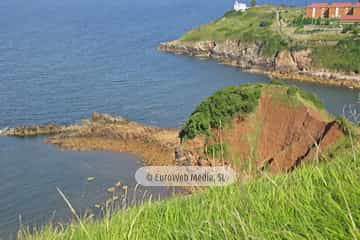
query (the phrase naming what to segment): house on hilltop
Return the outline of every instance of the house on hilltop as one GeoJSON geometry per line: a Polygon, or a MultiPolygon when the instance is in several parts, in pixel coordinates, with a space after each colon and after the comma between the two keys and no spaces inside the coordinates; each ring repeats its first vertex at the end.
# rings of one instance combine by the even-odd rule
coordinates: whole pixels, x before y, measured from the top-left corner
{"type": "Polygon", "coordinates": [[[248,8],[246,4],[244,3],[239,2],[236,0],[234,4],[234,10],[237,11],[245,12],[248,8]]]}
{"type": "Polygon", "coordinates": [[[342,2],[337,2],[333,3],[313,3],[307,6],[306,11],[306,17],[311,18],[317,19],[318,18],[336,18],[340,20],[342,22],[360,22],[360,3],[342,2]]]}

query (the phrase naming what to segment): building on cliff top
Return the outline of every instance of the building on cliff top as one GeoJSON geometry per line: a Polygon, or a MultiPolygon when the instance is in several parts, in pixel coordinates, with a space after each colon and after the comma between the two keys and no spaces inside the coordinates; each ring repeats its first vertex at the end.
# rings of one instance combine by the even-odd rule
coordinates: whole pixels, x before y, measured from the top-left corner
{"type": "Polygon", "coordinates": [[[237,11],[245,12],[248,8],[246,4],[244,3],[240,3],[242,2],[235,1],[234,6],[234,10],[237,11]]]}
{"type": "Polygon", "coordinates": [[[307,6],[306,11],[306,17],[311,18],[329,18],[334,19],[332,18],[338,19],[342,22],[360,22],[360,2],[356,3],[348,2],[336,2],[334,3],[313,3],[307,6]]]}

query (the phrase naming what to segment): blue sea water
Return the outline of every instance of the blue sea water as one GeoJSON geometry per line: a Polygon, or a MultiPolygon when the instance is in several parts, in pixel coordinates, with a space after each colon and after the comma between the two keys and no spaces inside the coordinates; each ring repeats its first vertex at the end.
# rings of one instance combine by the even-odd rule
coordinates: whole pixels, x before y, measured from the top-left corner
{"type": "MultiPolygon", "coordinates": [[[[214,61],[174,55],[156,51],[159,42],[175,39],[191,28],[203,24],[220,16],[232,7],[233,0],[155,0],[151,1],[143,0],[39,0],[35,1],[17,0],[0,0],[0,127],[56,122],[61,123],[71,123],[90,116],[95,111],[123,115],[133,120],[164,127],[180,127],[184,120],[201,100],[219,88],[247,82],[268,82],[268,78],[262,75],[246,73],[234,68],[218,64],[214,61]]],[[[86,209],[107,198],[105,188],[122,179],[133,185],[132,174],[141,163],[132,156],[123,154],[63,152],[42,143],[42,138],[21,139],[0,137],[0,238],[14,236],[19,224],[19,215],[26,224],[47,222],[54,216],[66,216],[67,210],[55,189],[60,185],[79,209],[86,209]],[[86,180],[90,176],[95,176],[97,180],[90,185],[86,180]]],[[[316,93],[321,97],[329,111],[335,114],[341,114],[343,105],[356,102],[360,91],[312,84],[294,83],[303,88],[316,93]]],[[[299,5],[305,5],[308,1],[257,1],[261,4],[269,3],[299,5]]]]}

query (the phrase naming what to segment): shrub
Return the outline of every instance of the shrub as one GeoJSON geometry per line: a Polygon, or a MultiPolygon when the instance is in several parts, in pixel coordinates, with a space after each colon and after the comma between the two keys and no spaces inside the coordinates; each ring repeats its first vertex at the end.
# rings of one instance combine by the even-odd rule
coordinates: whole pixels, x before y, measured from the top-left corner
{"type": "Polygon", "coordinates": [[[305,18],[301,15],[299,16],[298,17],[294,19],[293,23],[294,25],[299,27],[302,26],[306,25],[313,24],[313,21],[315,21],[311,18],[305,18]]]}
{"type": "Polygon", "coordinates": [[[298,91],[298,88],[294,87],[295,86],[290,86],[287,90],[287,95],[290,96],[295,96],[298,91]]]}
{"type": "Polygon", "coordinates": [[[342,34],[343,32],[344,34],[352,31],[353,29],[353,25],[345,25],[342,30],[342,34]]]}
{"type": "Polygon", "coordinates": [[[270,21],[261,21],[259,25],[261,27],[267,27],[271,25],[273,23],[270,21]]]}
{"type": "Polygon", "coordinates": [[[224,127],[230,124],[232,118],[236,115],[241,115],[253,112],[257,105],[263,85],[260,84],[256,85],[249,85],[247,84],[238,86],[228,87],[218,91],[198,105],[185,124],[180,134],[181,139],[192,139],[201,134],[211,135],[210,129],[215,128],[224,127]]]}

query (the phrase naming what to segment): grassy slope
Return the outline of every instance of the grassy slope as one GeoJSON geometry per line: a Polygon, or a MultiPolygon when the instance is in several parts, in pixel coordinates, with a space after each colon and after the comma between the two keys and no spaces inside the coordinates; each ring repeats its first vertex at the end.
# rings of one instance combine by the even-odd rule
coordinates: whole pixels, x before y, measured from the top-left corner
{"type": "Polygon", "coordinates": [[[275,7],[267,6],[260,7],[252,8],[245,13],[230,11],[221,18],[209,24],[200,27],[189,32],[183,36],[180,40],[187,41],[212,40],[222,41],[228,39],[240,39],[245,42],[263,41],[266,40],[266,45],[263,53],[270,56],[275,54],[277,50],[282,48],[282,41],[281,36],[274,30],[275,26],[275,7]]]}
{"type": "Polygon", "coordinates": [[[104,239],[109,240],[132,239],[360,239],[360,233],[358,228],[360,224],[360,154],[356,153],[354,158],[350,150],[319,166],[307,165],[290,174],[276,177],[263,177],[249,183],[235,185],[225,188],[215,188],[192,196],[177,198],[161,202],[148,204],[115,214],[112,218],[107,218],[101,221],[85,222],[83,227],[76,223],[63,230],[58,230],[48,227],[37,235],[24,235],[21,239],[46,240],[59,239],[63,240],[104,239]]]}
{"type": "MultiPolygon", "coordinates": [[[[229,39],[234,39],[252,43],[256,41],[261,41],[266,43],[262,53],[265,56],[273,56],[280,50],[285,48],[294,49],[312,48],[313,52],[314,65],[318,67],[324,67],[330,69],[351,72],[360,72],[360,60],[359,56],[360,46],[359,40],[352,38],[350,33],[344,34],[325,32],[319,32],[299,34],[295,31],[304,27],[293,25],[293,21],[304,14],[304,10],[300,8],[288,7],[262,6],[257,6],[244,13],[231,11],[215,21],[190,31],[179,39],[183,41],[191,41],[210,40],[223,41],[229,39]],[[276,10],[281,9],[280,18],[284,24],[280,30],[276,23],[276,10]],[[335,46],[321,46],[316,42],[323,40],[322,45],[324,44],[324,40],[330,40],[332,45],[335,40],[335,46]]],[[[330,26],[313,26],[316,28],[328,27],[330,26]]]]}
{"type": "MultiPolygon", "coordinates": [[[[25,233],[19,239],[46,240],[77,240],[92,239],[96,240],[145,239],[353,239],[360,238],[360,233],[358,228],[360,221],[360,152],[354,152],[358,148],[352,147],[348,138],[337,143],[321,160],[328,160],[318,164],[308,164],[287,175],[275,176],[262,175],[248,183],[240,183],[224,188],[215,188],[190,196],[178,197],[161,202],[149,203],[116,213],[113,217],[106,217],[101,220],[94,221],[87,219],[82,220],[83,225],[74,223],[66,228],[58,229],[48,226],[40,232],[32,235],[25,233]]],[[[286,92],[297,100],[315,107],[320,107],[313,97],[306,95],[291,87],[286,92]]],[[[278,85],[270,85],[266,90],[284,89],[278,85]]]]}
{"type": "Polygon", "coordinates": [[[240,12],[231,11],[227,13],[222,17],[211,23],[200,27],[189,32],[180,39],[186,41],[211,40],[241,39],[246,39],[253,40],[257,38],[261,39],[265,37],[266,34],[272,33],[272,26],[274,22],[275,16],[274,12],[275,8],[267,6],[265,7],[259,7],[253,8],[244,13],[240,12]],[[267,23],[265,27],[260,27],[259,24],[262,20],[267,23]]]}

